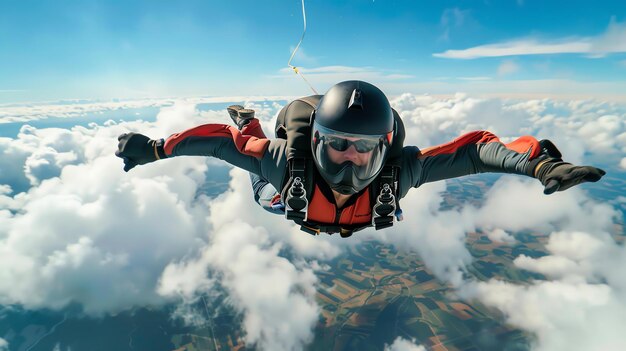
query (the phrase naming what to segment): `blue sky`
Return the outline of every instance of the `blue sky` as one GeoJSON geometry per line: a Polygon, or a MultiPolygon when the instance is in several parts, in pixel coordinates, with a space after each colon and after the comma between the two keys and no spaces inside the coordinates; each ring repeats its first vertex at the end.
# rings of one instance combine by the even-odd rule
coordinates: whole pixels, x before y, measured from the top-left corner
{"type": "MultiPolygon", "coordinates": [[[[478,1],[399,1],[369,0],[320,1],[310,0],[306,2],[308,25],[305,40],[294,62],[320,92],[339,80],[359,78],[381,85],[389,94],[410,93],[450,94],[461,91],[471,93],[551,94],[609,96],[626,95],[626,1],[532,1],[528,0],[478,1]]],[[[301,2],[297,0],[189,1],[26,1],[4,0],[0,4],[0,103],[70,99],[99,99],[173,96],[270,95],[297,95],[310,93],[308,87],[291,72],[285,70],[288,59],[302,32],[301,2]]]]}

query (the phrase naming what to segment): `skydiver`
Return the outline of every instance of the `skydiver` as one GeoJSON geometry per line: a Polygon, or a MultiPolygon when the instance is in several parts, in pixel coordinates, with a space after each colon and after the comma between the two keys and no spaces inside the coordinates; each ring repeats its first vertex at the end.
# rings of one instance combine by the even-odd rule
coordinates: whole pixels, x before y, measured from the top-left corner
{"type": "Polygon", "coordinates": [[[476,131],[465,134],[447,143],[421,150],[414,146],[403,146],[404,130],[401,120],[382,91],[373,85],[362,81],[347,81],[336,84],[323,95],[294,100],[281,111],[278,117],[296,125],[296,129],[283,126],[283,138],[267,139],[252,111],[233,104],[228,110],[238,128],[222,124],[205,124],[172,135],[165,139],[152,139],[139,133],[126,133],[119,136],[117,156],[123,158],[125,172],[139,165],[177,156],[213,156],[250,172],[256,201],[268,211],[276,213],[287,213],[287,218],[301,225],[301,229],[312,234],[324,232],[349,236],[355,231],[373,226],[379,229],[393,225],[393,216],[401,220],[399,201],[412,188],[417,188],[425,183],[477,173],[490,172],[518,174],[536,178],[543,184],[545,194],[563,191],[584,182],[597,182],[605,174],[604,170],[590,166],[576,166],[563,161],[557,148],[548,140],[538,140],[530,136],[523,136],[508,144],[501,143],[497,136],[487,131],[476,131]]]}

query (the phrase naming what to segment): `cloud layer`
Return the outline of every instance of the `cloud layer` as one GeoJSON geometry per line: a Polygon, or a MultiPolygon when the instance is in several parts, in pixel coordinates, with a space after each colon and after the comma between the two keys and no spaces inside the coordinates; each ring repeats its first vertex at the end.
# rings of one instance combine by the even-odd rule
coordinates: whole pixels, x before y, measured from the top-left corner
{"type": "MultiPolygon", "coordinates": [[[[580,187],[548,197],[541,195],[541,187],[535,180],[513,176],[502,177],[486,195],[482,207],[466,205],[459,209],[439,210],[447,186],[442,182],[424,185],[402,201],[407,217],[391,231],[367,231],[348,240],[325,236],[316,238],[302,233],[281,216],[267,214],[253,202],[247,173],[229,169],[221,161],[186,156],[142,166],[128,173],[121,172],[121,161],[114,156],[117,134],[136,130],[156,139],[202,123],[222,123],[230,121],[224,111],[198,111],[196,101],[186,100],[162,107],[156,121],[112,122],[68,129],[23,127],[16,138],[0,138],[0,282],[0,304],[19,304],[28,309],[48,308],[59,309],[73,302],[80,304],[89,315],[103,315],[141,306],[157,306],[173,302],[187,304],[217,292],[227,294],[226,302],[242,316],[247,342],[269,350],[297,350],[311,341],[320,309],[315,301],[316,273],[326,260],[339,256],[346,247],[373,238],[416,252],[437,276],[455,286],[463,297],[478,300],[503,312],[511,324],[538,335],[537,350],[563,350],[587,343],[623,346],[617,336],[624,327],[626,275],[615,268],[626,265],[626,252],[610,236],[618,212],[609,205],[592,201],[580,187]],[[538,258],[520,256],[514,262],[517,268],[541,273],[550,279],[523,286],[499,281],[478,282],[467,278],[465,268],[473,260],[465,245],[466,233],[479,229],[505,244],[515,242],[514,232],[528,229],[549,235],[546,257],[538,258]],[[205,185],[212,182],[223,183],[224,192],[215,198],[206,194],[205,185]],[[614,328],[584,328],[585,317],[599,326],[611,322],[614,328]]],[[[406,143],[423,147],[446,142],[471,129],[490,129],[506,141],[525,133],[554,140],[569,161],[580,163],[602,163],[618,170],[626,158],[626,120],[623,106],[591,101],[558,102],[547,100],[512,101],[472,98],[461,94],[445,99],[404,94],[391,101],[404,118],[408,134],[406,143]]],[[[245,104],[256,109],[265,131],[273,131],[273,118],[281,106],[274,101],[245,104]]],[[[419,350],[424,348],[399,338],[388,348],[392,350],[419,350]]]]}

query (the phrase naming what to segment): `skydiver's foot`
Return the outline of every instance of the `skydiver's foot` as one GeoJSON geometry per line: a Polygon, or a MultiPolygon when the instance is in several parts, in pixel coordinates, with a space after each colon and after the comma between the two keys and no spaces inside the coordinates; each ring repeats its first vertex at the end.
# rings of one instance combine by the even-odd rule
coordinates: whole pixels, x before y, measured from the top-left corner
{"type": "Polygon", "coordinates": [[[238,119],[237,123],[240,129],[241,129],[246,125],[253,119],[255,118],[255,110],[251,109],[242,109],[238,111],[238,119]]]}
{"type": "Polygon", "coordinates": [[[244,109],[244,107],[240,105],[232,105],[226,108],[231,118],[235,124],[237,124],[238,112],[239,110],[244,109]]]}
{"type": "Polygon", "coordinates": [[[246,109],[240,105],[232,105],[227,108],[227,110],[230,116],[234,123],[238,126],[239,130],[240,130],[246,125],[254,118],[255,114],[255,110],[251,109],[246,109]]]}

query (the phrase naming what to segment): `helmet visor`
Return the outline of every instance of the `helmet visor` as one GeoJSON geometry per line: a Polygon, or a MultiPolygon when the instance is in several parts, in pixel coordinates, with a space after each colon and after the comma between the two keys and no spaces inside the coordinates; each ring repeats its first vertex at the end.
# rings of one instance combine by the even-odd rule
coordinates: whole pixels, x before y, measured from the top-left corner
{"type": "Polygon", "coordinates": [[[390,136],[386,135],[371,135],[351,134],[330,129],[314,123],[313,130],[313,154],[319,170],[330,181],[339,183],[342,179],[347,180],[345,172],[350,171],[353,182],[360,183],[365,181],[369,182],[382,168],[389,145],[390,136]]]}

